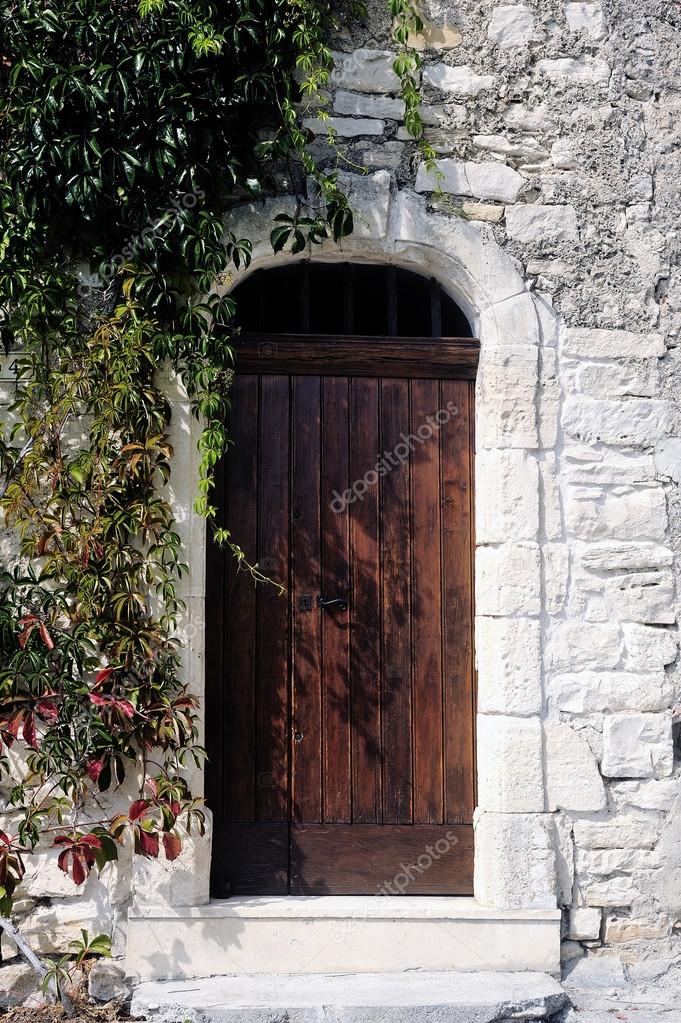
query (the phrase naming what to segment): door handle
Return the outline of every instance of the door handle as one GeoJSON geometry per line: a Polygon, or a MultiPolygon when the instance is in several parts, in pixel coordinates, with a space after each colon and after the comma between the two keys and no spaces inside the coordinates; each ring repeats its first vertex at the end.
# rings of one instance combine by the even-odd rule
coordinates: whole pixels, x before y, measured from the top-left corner
{"type": "Polygon", "coordinates": [[[325,599],[319,594],[318,601],[318,606],[324,610],[329,610],[333,608],[337,608],[342,611],[347,610],[348,604],[346,598],[341,597],[325,599]]]}

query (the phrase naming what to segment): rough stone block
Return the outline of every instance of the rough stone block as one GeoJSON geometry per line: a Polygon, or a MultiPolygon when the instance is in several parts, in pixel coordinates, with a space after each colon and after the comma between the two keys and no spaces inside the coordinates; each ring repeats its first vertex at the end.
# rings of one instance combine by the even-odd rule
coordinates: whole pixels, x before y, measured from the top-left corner
{"type": "Polygon", "coordinates": [[[553,670],[574,670],[581,667],[596,669],[616,667],[621,659],[621,636],[619,627],[614,624],[593,624],[576,620],[568,620],[552,624],[549,651],[549,663],[553,670]]]}
{"type": "Polygon", "coordinates": [[[446,14],[443,24],[440,17],[437,23],[426,18],[421,14],[423,27],[420,33],[410,34],[409,44],[418,50],[427,50],[446,51],[458,47],[462,41],[462,34],[456,26],[448,23],[446,14]]]}
{"type": "Polygon", "coordinates": [[[662,357],[665,353],[666,349],[662,335],[658,333],[641,333],[616,329],[590,328],[575,327],[566,329],[563,350],[564,355],[597,359],[617,359],[626,358],[645,359],[662,357]]]}
{"type": "Polygon", "coordinates": [[[597,672],[582,671],[578,673],[555,674],[550,680],[548,688],[551,703],[559,710],[578,715],[616,711],[635,710],[650,712],[669,708],[672,697],[672,688],[670,680],[664,671],[646,674],[618,672],[597,672]]]}
{"type": "Polygon", "coordinates": [[[496,42],[500,47],[505,48],[526,45],[532,38],[534,27],[534,17],[530,10],[524,4],[502,4],[493,9],[487,32],[488,37],[496,42]]]}
{"type": "Polygon", "coordinates": [[[675,779],[651,779],[649,780],[623,781],[611,784],[610,789],[617,806],[627,812],[634,810],[650,810],[668,812],[672,807],[679,794],[679,782],[675,779]]]}
{"type": "Polygon", "coordinates": [[[601,910],[597,908],[575,906],[570,910],[567,937],[572,940],[595,940],[599,938],[602,918],[601,910]]]}
{"type": "Polygon", "coordinates": [[[577,214],[574,206],[567,204],[550,206],[529,205],[525,206],[519,205],[507,208],[506,213],[507,234],[510,239],[528,244],[536,244],[546,242],[558,242],[574,240],[578,237],[578,229],[577,214]]]}
{"type": "Polygon", "coordinates": [[[567,724],[545,724],[545,750],[548,810],[569,810],[582,812],[603,810],[607,804],[605,791],[595,758],[587,742],[567,724]]]}
{"type": "Polygon", "coordinates": [[[585,849],[652,849],[656,844],[658,835],[656,830],[645,817],[618,817],[603,821],[575,821],[573,829],[576,846],[585,849]]]}
{"type": "Polygon", "coordinates": [[[567,595],[570,565],[570,553],[568,545],[551,543],[542,545],[543,584],[545,608],[548,614],[553,616],[561,613],[565,605],[567,595]]]}
{"type": "Polygon", "coordinates": [[[492,205],[482,203],[464,202],[461,207],[463,216],[471,220],[476,220],[485,223],[498,223],[503,219],[504,213],[504,206],[492,205]]]}
{"type": "Polygon", "coordinates": [[[601,769],[604,776],[626,778],[664,777],[671,775],[673,768],[673,751],[671,713],[658,714],[618,714],[607,717],[604,722],[604,752],[601,769]]]}
{"type": "Polygon", "coordinates": [[[391,51],[366,48],[358,48],[349,53],[333,52],[335,66],[332,76],[332,84],[342,88],[364,93],[390,93],[399,94],[401,86],[400,79],[393,69],[393,64],[396,54],[391,51]]]}
{"type": "Polygon", "coordinates": [[[673,624],[676,619],[674,604],[674,579],[670,570],[666,569],[658,572],[640,573],[615,577],[607,582],[607,591],[613,607],[621,621],[648,624],[673,624]]]}
{"type": "Polygon", "coordinates": [[[180,855],[172,862],[164,858],[150,859],[135,856],[133,879],[133,896],[140,903],[165,907],[198,906],[208,903],[212,838],[212,814],[204,807],[206,815],[206,831],[202,837],[198,832],[183,836],[183,846],[180,855]]]}
{"type": "Polygon", "coordinates": [[[610,81],[611,70],[608,64],[602,59],[583,55],[576,58],[569,58],[543,59],[538,62],[538,70],[546,76],[550,81],[565,85],[577,86],[606,84],[610,81]]]}
{"type": "Polygon", "coordinates": [[[520,163],[539,163],[548,158],[549,154],[548,150],[534,138],[526,137],[520,139],[512,138],[499,134],[475,134],[472,139],[473,144],[476,148],[486,152],[490,152],[498,156],[512,159],[520,163]]]}
{"type": "Polygon", "coordinates": [[[622,907],[630,905],[641,895],[630,876],[614,876],[606,880],[596,881],[585,886],[584,897],[587,905],[595,907],[622,907]]]}
{"type": "Polygon", "coordinates": [[[541,724],[539,718],[517,718],[479,714],[476,734],[478,767],[478,805],[482,810],[507,813],[542,812],[544,807],[541,724]]]}
{"type": "Polygon", "coordinates": [[[471,161],[459,162],[453,159],[436,160],[432,170],[423,163],[418,168],[415,187],[417,192],[430,192],[438,189],[453,194],[503,202],[514,202],[525,185],[525,180],[513,169],[505,165],[491,162],[477,163],[471,161]]]}
{"type": "Polygon", "coordinates": [[[660,368],[657,360],[623,360],[617,363],[606,364],[592,363],[577,367],[570,380],[572,390],[597,398],[626,397],[654,397],[659,394],[661,389],[660,368]]]}
{"type": "Polygon", "coordinates": [[[338,184],[345,191],[355,215],[353,236],[357,238],[383,239],[386,233],[390,200],[390,173],[384,169],[374,173],[365,175],[342,172],[338,175],[338,184]]]}
{"type": "Polygon", "coordinates": [[[538,444],[536,398],[538,374],[538,352],[534,345],[510,345],[484,350],[481,356],[477,388],[478,406],[478,427],[476,441],[479,449],[504,447],[521,448],[536,448],[538,444]]]}
{"type": "Polygon", "coordinates": [[[303,127],[319,135],[325,135],[332,129],[340,138],[352,138],[362,136],[381,136],[385,129],[385,124],[382,120],[363,118],[344,118],[332,116],[325,120],[320,118],[304,118],[303,127]]]}
{"type": "Polygon", "coordinates": [[[671,425],[671,412],[669,401],[658,399],[644,399],[612,400],[570,396],[565,401],[562,419],[563,428],[570,437],[590,443],[602,443],[626,446],[652,447],[669,432],[671,425]]]}
{"type": "MultiPolygon", "coordinates": [[[[674,559],[671,549],[655,543],[617,541],[613,542],[590,543],[588,547],[581,551],[579,557],[582,567],[591,572],[631,572],[669,567],[674,559]]],[[[660,512],[666,523],[666,507],[663,513],[659,498],[657,502],[660,507],[660,512]]]]}
{"type": "Polygon", "coordinates": [[[635,671],[652,671],[657,670],[674,661],[678,654],[678,639],[672,632],[665,628],[629,623],[622,625],[624,637],[627,669],[635,671]]]}
{"type": "Polygon", "coordinates": [[[126,979],[125,967],[113,960],[102,959],[94,962],[88,975],[88,992],[90,997],[100,1002],[120,1001],[122,1002],[128,999],[131,993],[131,986],[126,979]]]}
{"type": "Polygon", "coordinates": [[[481,713],[526,716],[540,714],[542,706],[541,677],[541,642],[539,621],[531,619],[510,619],[477,617],[476,622],[476,651],[478,675],[478,707],[481,713]]]}
{"type": "Polygon", "coordinates": [[[496,80],[494,75],[479,75],[468,65],[453,67],[440,63],[425,66],[423,73],[423,80],[425,84],[444,92],[463,97],[472,97],[493,88],[496,80]]]}
{"type": "Polygon", "coordinates": [[[509,909],[524,908],[542,909],[555,908],[557,904],[555,838],[552,814],[505,814],[481,812],[476,814],[475,824],[476,846],[475,869],[475,897],[481,904],[509,909]]]}
{"type": "Polygon", "coordinates": [[[480,548],[476,561],[476,588],[478,613],[484,616],[536,615],[540,613],[541,596],[540,557],[538,545],[526,542],[505,544],[497,548],[480,548]]]}
{"type": "Polygon", "coordinates": [[[609,953],[601,955],[589,955],[570,964],[564,978],[565,983],[571,988],[581,989],[604,988],[620,988],[626,986],[626,977],[623,964],[620,958],[609,953]]]}
{"type": "Polygon", "coordinates": [[[630,873],[644,869],[651,869],[655,864],[655,854],[652,850],[634,849],[609,849],[605,850],[577,850],[575,861],[576,870],[581,878],[598,879],[621,873],[630,873]]]}
{"type": "MultiPolygon", "coordinates": [[[[568,486],[566,505],[566,524],[570,535],[583,540],[599,540],[607,538],[642,541],[659,541],[664,539],[667,525],[666,497],[662,485],[606,488],[568,486]]],[[[594,570],[606,547],[584,552],[590,568],[594,570]]],[[[616,557],[614,545],[609,550],[616,557]]]]}
{"type": "Polygon", "coordinates": [[[565,14],[569,30],[575,32],[582,32],[594,40],[601,40],[607,35],[605,21],[602,7],[599,3],[578,1],[574,2],[565,3],[565,14]]]}
{"type": "Polygon", "coordinates": [[[381,95],[363,95],[359,93],[342,90],[338,90],[334,97],[334,111],[345,116],[400,120],[404,117],[405,104],[403,100],[381,95]]]}
{"type": "Polygon", "coordinates": [[[604,937],[606,942],[614,944],[642,941],[653,941],[662,939],[670,935],[672,922],[667,915],[659,915],[653,920],[644,918],[626,917],[610,917],[606,918],[604,937]]]}
{"type": "Polygon", "coordinates": [[[521,449],[481,450],[476,463],[476,537],[478,543],[484,544],[520,540],[537,540],[539,528],[539,473],[536,458],[531,454],[521,449]]]}
{"type": "Polygon", "coordinates": [[[675,437],[670,437],[662,439],[656,446],[654,457],[656,470],[659,475],[667,477],[677,483],[681,483],[681,438],[675,437]]]}

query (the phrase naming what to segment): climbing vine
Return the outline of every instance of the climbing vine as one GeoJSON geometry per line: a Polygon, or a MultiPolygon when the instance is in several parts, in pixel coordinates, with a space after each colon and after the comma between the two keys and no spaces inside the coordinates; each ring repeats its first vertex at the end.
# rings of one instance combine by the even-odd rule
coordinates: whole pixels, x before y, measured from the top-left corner
{"type": "MultiPolygon", "coordinates": [[[[238,539],[215,527],[211,491],[214,467],[227,448],[233,298],[212,288],[249,263],[251,243],[224,230],[229,205],[276,192],[276,173],[284,167],[295,182],[313,177],[319,198],[312,208],[301,199],[295,214],[278,216],[272,226],[272,247],[296,252],[327,237],[338,240],[352,231],[352,212],[338,182],[338,167],[321,171],[308,151],[299,110],[318,100],[333,68],[328,41],[339,20],[358,16],[357,6],[340,9],[323,0],[46,0],[1,0],[0,16],[0,341],[16,365],[16,389],[0,433],[0,509],[21,543],[18,566],[0,576],[0,791],[7,796],[0,829],[0,914],[8,916],[27,854],[45,841],[59,849],[59,865],[78,883],[116,857],[129,835],[140,856],[179,856],[183,833],[204,827],[204,816],[186,781],[185,767],[205,757],[198,738],[196,701],[183,682],[177,627],[183,608],[177,588],[186,568],[166,489],[174,456],[169,439],[170,407],[158,382],[160,370],[179,377],[202,424],[197,511],[240,560],[238,539]],[[109,793],[129,793],[124,812],[116,812],[109,793]]],[[[408,130],[421,136],[418,96],[419,58],[408,39],[422,24],[410,0],[389,0],[408,130]]]]}

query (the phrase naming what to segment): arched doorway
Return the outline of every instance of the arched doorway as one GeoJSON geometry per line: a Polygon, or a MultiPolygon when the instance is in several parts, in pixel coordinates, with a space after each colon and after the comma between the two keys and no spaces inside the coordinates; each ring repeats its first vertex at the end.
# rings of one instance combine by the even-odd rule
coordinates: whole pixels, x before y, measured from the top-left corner
{"type": "Polygon", "coordinates": [[[231,429],[234,445],[217,483],[224,521],[250,561],[281,586],[257,585],[222,552],[209,548],[207,561],[206,736],[210,759],[206,774],[207,801],[214,814],[213,887],[215,894],[357,894],[407,890],[412,894],[470,894],[473,874],[472,815],[475,803],[472,538],[474,383],[479,350],[464,314],[433,280],[390,265],[304,263],[253,273],[237,290],[240,325],[231,429]]]}

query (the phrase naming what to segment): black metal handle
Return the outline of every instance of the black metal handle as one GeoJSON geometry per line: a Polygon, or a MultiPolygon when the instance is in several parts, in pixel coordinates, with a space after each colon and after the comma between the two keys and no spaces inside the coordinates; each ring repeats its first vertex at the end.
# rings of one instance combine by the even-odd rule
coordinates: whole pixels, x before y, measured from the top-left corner
{"type": "Polygon", "coordinates": [[[337,598],[325,599],[319,594],[318,601],[318,606],[322,609],[328,609],[337,608],[342,611],[347,610],[348,604],[346,598],[338,597],[337,598]]]}

